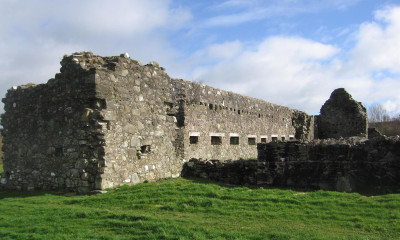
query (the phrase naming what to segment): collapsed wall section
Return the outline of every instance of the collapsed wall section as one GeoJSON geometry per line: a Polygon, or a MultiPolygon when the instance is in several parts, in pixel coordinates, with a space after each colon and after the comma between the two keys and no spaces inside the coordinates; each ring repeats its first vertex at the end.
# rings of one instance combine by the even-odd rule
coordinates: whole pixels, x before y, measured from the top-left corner
{"type": "Polygon", "coordinates": [[[61,71],[54,79],[50,79],[47,84],[30,84],[11,88],[3,100],[5,106],[5,112],[2,117],[3,133],[4,171],[1,183],[8,188],[28,190],[37,189],[68,189],[83,192],[93,189],[101,180],[99,174],[104,167],[103,150],[104,139],[99,122],[100,117],[99,112],[104,106],[103,101],[95,97],[95,76],[94,71],[83,68],[78,64],[69,64],[74,57],[63,58],[61,71]]]}
{"type": "Polygon", "coordinates": [[[260,142],[281,141],[285,141],[297,139],[308,140],[312,139],[313,125],[313,118],[302,112],[285,107],[277,105],[261,100],[218,89],[198,83],[182,81],[182,89],[185,89],[186,102],[185,111],[185,134],[184,145],[186,158],[216,159],[223,160],[245,158],[257,158],[257,152],[256,144],[260,142]]]}
{"type": "Polygon", "coordinates": [[[368,121],[366,109],[360,102],[355,101],[349,93],[343,88],[338,88],[332,92],[330,97],[321,108],[320,112],[320,116],[318,116],[318,138],[322,139],[331,138],[336,138],[357,136],[367,138],[368,136],[368,121]]]}
{"type": "Polygon", "coordinates": [[[344,141],[317,141],[309,143],[289,142],[282,142],[262,144],[258,144],[258,160],[223,161],[215,160],[205,162],[192,159],[185,165],[182,175],[186,177],[200,177],[231,184],[282,187],[289,187],[332,190],[351,192],[359,192],[365,194],[383,194],[400,192],[400,139],[388,138],[376,138],[370,140],[358,142],[344,141]]]}

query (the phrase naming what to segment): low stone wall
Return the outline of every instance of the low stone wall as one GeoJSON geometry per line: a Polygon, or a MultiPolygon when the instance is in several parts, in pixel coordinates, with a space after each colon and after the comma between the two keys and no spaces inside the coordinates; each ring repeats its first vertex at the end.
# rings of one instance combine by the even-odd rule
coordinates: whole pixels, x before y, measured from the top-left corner
{"type": "Polygon", "coordinates": [[[364,141],[358,141],[350,140],[346,141],[334,140],[314,141],[310,143],[288,142],[266,143],[258,144],[258,160],[219,161],[215,160],[206,162],[195,159],[190,160],[183,168],[182,177],[197,177],[206,178],[230,184],[304,188],[332,190],[370,194],[400,193],[400,140],[391,138],[381,138],[364,141]]]}

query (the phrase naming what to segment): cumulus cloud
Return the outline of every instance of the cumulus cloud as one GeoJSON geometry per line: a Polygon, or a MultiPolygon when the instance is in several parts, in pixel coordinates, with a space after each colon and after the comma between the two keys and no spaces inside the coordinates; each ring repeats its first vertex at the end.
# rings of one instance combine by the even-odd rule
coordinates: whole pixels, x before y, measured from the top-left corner
{"type": "MultiPolygon", "coordinates": [[[[355,98],[365,103],[380,102],[391,112],[400,112],[400,75],[400,7],[390,7],[377,11],[373,21],[361,24],[355,32],[349,32],[344,35],[354,36],[345,49],[332,44],[294,36],[270,36],[256,42],[248,42],[236,40],[215,43],[202,48],[189,46],[190,50],[172,45],[171,36],[175,34],[181,34],[186,28],[190,30],[199,27],[199,23],[191,24],[192,14],[190,10],[174,5],[168,0],[121,0],[116,3],[104,0],[71,1],[47,0],[3,0],[0,10],[0,72],[0,95],[4,95],[6,90],[12,86],[30,82],[42,83],[57,74],[62,55],[84,50],[92,50],[95,54],[112,55],[127,52],[134,58],[146,62],[155,60],[165,67],[170,75],[204,82],[211,85],[267,100],[275,103],[289,106],[312,113],[318,113],[320,107],[334,88],[346,87],[355,98]],[[190,57],[185,56],[185,51],[193,51],[194,47],[198,49],[190,57]]],[[[359,0],[332,0],[328,1],[278,0],[269,1],[253,0],[230,0],[209,7],[213,17],[206,19],[201,27],[210,27],[232,25],[281,16],[291,16],[302,13],[317,12],[328,8],[345,9],[355,4],[359,0]]]]}
{"type": "Polygon", "coordinates": [[[326,9],[345,9],[359,2],[361,0],[326,0],[322,1],[318,0],[272,0],[268,1],[258,0],[228,0],[214,6],[212,9],[216,11],[221,10],[225,10],[222,14],[208,18],[203,24],[204,27],[215,27],[235,25],[247,22],[256,21],[262,19],[266,19],[283,16],[293,16],[299,14],[319,12],[326,9]],[[225,12],[230,9],[230,12],[225,12]]]}
{"type": "Polygon", "coordinates": [[[349,50],[341,49],[336,46],[299,37],[269,37],[260,42],[249,45],[243,42],[227,43],[214,46],[214,51],[222,50],[233,44],[244,46],[235,58],[226,57],[211,67],[203,66],[196,69],[193,73],[193,79],[206,79],[217,87],[230,90],[264,99],[279,104],[289,106],[312,113],[318,113],[321,106],[335,88],[342,87],[347,88],[354,98],[365,103],[384,102],[388,109],[393,112],[400,110],[400,80],[399,72],[400,68],[400,7],[393,7],[375,12],[375,21],[361,24],[356,33],[353,45],[349,50]]]}
{"type": "Polygon", "coordinates": [[[350,53],[351,62],[350,66],[355,68],[359,71],[377,71],[388,70],[393,73],[400,73],[400,8],[386,8],[388,9],[377,11],[375,14],[376,21],[362,24],[357,35],[357,42],[355,48],[350,53]]]}
{"type": "Polygon", "coordinates": [[[155,0],[151,1],[131,0],[121,0],[117,2],[104,0],[73,0],[69,1],[51,0],[42,1],[36,0],[25,1],[19,0],[4,0],[0,9],[0,34],[2,38],[0,45],[0,95],[4,95],[7,89],[14,85],[18,85],[30,82],[41,83],[45,82],[59,71],[59,62],[64,54],[69,54],[76,51],[91,50],[96,54],[107,55],[117,55],[123,52],[129,52],[132,57],[147,62],[153,60],[157,60],[164,66],[179,70],[179,65],[174,63],[174,58],[179,54],[168,41],[168,35],[180,29],[192,19],[191,13],[188,9],[177,7],[172,9],[170,0],[155,0]]]}
{"type": "MultiPolygon", "coordinates": [[[[303,99],[304,92],[308,92],[308,88],[312,85],[318,85],[315,80],[328,77],[330,66],[326,66],[320,61],[330,61],[339,50],[333,46],[323,44],[300,38],[273,37],[267,39],[256,46],[255,50],[244,50],[236,58],[226,58],[218,64],[210,69],[198,69],[194,74],[195,79],[206,79],[216,84],[217,87],[264,99],[268,99],[276,103],[288,105],[290,103],[298,107],[307,108],[310,100],[315,101],[311,98],[303,99]]],[[[233,44],[231,42],[218,46],[224,49],[233,44]]]]}

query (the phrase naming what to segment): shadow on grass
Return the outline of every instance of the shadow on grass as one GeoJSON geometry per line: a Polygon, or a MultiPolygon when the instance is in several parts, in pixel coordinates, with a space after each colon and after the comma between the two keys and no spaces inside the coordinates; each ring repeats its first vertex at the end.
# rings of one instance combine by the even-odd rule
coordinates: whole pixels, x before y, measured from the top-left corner
{"type": "Polygon", "coordinates": [[[51,190],[36,190],[30,191],[10,190],[0,190],[0,201],[1,199],[10,198],[23,198],[39,196],[50,195],[63,196],[67,197],[79,195],[73,192],[67,192],[51,190]]]}
{"type": "Polygon", "coordinates": [[[290,190],[298,192],[314,192],[322,189],[314,188],[295,187],[281,186],[261,185],[241,184],[234,184],[225,182],[217,181],[212,179],[208,179],[196,177],[191,177],[187,176],[181,178],[191,181],[195,183],[208,184],[213,184],[217,185],[221,187],[230,188],[239,188],[243,187],[251,189],[258,189],[263,188],[261,189],[281,190],[290,190]]]}
{"type": "Polygon", "coordinates": [[[387,181],[373,182],[369,184],[368,175],[351,175],[344,177],[328,175],[328,178],[321,173],[315,174],[313,169],[307,169],[299,173],[292,170],[287,172],[281,168],[277,171],[278,166],[274,165],[267,167],[258,164],[258,160],[254,159],[246,160],[232,160],[226,161],[212,160],[205,162],[193,158],[194,161],[185,163],[182,169],[181,176],[187,179],[191,179],[202,183],[213,182],[221,186],[228,187],[246,187],[254,189],[258,188],[271,189],[289,190],[305,192],[311,192],[321,190],[338,192],[357,193],[366,196],[375,196],[400,193],[400,189],[395,181],[387,181]],[[361,182],[357,177],[362,176],[361,182]]]}

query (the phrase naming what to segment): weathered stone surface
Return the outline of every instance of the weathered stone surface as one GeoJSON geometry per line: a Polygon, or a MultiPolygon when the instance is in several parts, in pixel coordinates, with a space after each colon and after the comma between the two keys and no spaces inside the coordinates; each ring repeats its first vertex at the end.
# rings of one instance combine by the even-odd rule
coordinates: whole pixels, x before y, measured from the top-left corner
{"type": "Polygon", "coordinates": [[[307,188],[333,190],[371,194],[400,193],[400,139],[388,138],[379,139],[365,140],[355,139],[343,140],[314,141],[309,143],[291,142],[264,143],[258,144],[258,160],[220,161],[216,160],[208,161],[190,160],[183,169],[182,175],[186,177],[200,177],[233,184],[248,185],[307,188]]]}
{"type": "Polygon", "coordinates": [[[384,136],[375,128],[368,128],[368,138],[370,139],[375,138],[379,138],[384,136]]]}
{"type": "Polygon", "coordinates": [[[351,137],[352,136],[367,137],[368,122],[366,108],[359,102],[355,101],[349,93],[343,88],[338,88],[332,92],[330,99],[327,100],[320,110],[320,116],[318,116],[318,138],[322,139],[329,138],[351,137]]]}
{"type": "Polygon", "coordinates": [[[310,140],[314,138],[314,117],[293,109],[181,79],[171,79],[155,61],[143,66],[137,61],[131,60],[127,54],[113,57],[105,57],[97,56],[90,52],[80,52],[62,58],[60,72],[46,84],[28,84],[10,89],[3,101],[5,105],[5,113],[2,118],[4,141],[4,172],[0,186],[17,189],[63,189],[73,191],[83,191],[113,187],[123,184],[132,184],[180,175],[184,162],[191,158],[223,160],[245,158],[253,158],[257,156],[257,143],[291,139],[310,140]]]}

